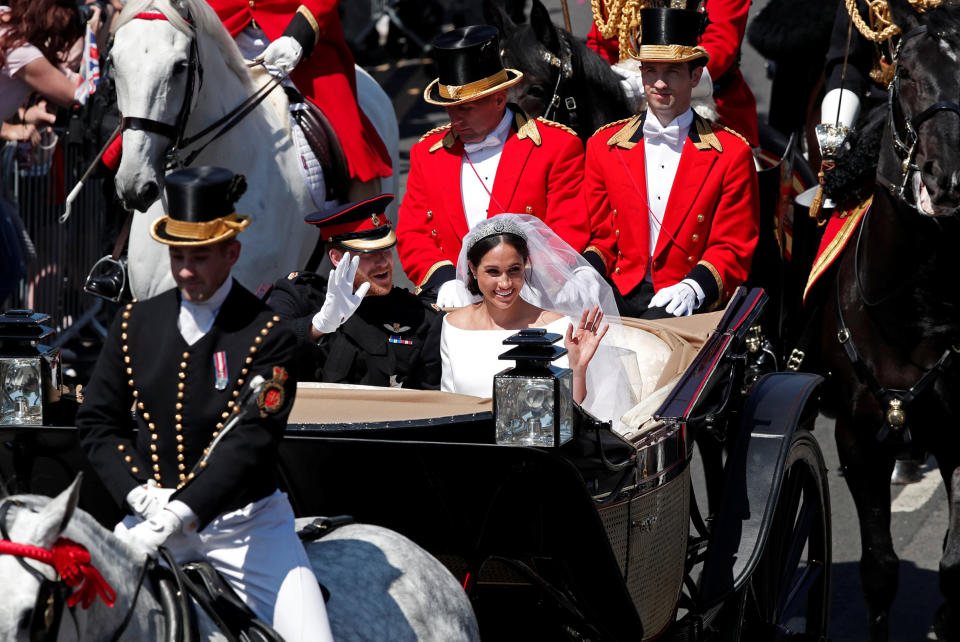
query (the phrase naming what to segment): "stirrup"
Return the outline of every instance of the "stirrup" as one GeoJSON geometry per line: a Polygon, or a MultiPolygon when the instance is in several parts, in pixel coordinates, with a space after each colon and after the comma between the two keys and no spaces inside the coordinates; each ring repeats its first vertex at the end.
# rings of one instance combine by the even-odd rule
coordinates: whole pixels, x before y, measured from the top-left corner
{"type": "Polygon", "coordinates": [[[127,282],[127,264],[125,258],[116,259],[111,255],[105,255],[97,261],[90,270],[83,286],[84,291],[94,296],[116,303],[120,302],[123,297],[127,282]]]}

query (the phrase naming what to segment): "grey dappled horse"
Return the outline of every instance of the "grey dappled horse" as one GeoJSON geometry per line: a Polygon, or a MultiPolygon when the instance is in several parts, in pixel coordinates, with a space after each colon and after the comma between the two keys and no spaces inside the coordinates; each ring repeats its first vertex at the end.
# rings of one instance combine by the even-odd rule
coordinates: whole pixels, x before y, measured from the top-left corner
{"type": "MultiPolygon", "coordinates": [[[[345,526],[306,547],[318,580],[331,591],[327,611],[335,640],[479,640],[478,628],[469,599],[458,583],[441,563],[404,536],[381,527],[358,524],[345,526]]],[[[165,628],[161,607],[149,581],[145,582],[134,604],[130,606],[144,560],[85,512],[76,508],[79,492],[79,479],[54,499],[33,495],[13,496],[0,501],[15,501],[6,514],[5,525],[11,541],[49,549],[60,536],[83,545],[91,554],[91,562],[116,592],[116,604],[109,608],[98,598],[87,611],[78,606],[62,614],[57,640],[112,640],[131,607],[134,612],[120,640],[164,640],[165,628]]],[[[0,601],[0,641],[31,640],[30,626],[41,583],[11,555],[0,555],[0,584],[4,596],[0,601]]],[[[204,614],[197,614],[201,640],[225,640],[204,614]]],[[[53,568],[29,559],[28,563],[49,579],[55,580],[53,568]]]]}

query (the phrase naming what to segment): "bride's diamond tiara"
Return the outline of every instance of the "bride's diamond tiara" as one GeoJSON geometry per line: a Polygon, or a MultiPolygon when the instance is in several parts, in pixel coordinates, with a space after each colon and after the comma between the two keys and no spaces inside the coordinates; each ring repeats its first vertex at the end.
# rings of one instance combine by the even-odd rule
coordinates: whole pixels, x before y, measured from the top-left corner
{"type": "Polygon", "coordinates": [[[465,240],[468,253],[476,243],[485,238],[496,235],[509,233],[517,236],[521,238],[526,242],[528,237],[522,227],[507,214],[502,214],[483,221],[475,226],[468,234],[465,240]]]}

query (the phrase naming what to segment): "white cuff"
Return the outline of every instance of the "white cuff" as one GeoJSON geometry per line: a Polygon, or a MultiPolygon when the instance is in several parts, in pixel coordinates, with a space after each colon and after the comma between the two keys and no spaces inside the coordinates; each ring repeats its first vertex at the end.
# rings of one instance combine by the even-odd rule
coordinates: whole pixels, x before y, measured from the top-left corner
{"type": "Polygon", "coordinates": [[[185,532],[196,532],[199,519],[192,509],[182,501],[178,500],[173,500],[166,504],[165,509],[175,514],[182,521],[182,530],[185,532]]]}
{"type": "Polygon", "coordinates": [[[860,111],[860,98],[853,90],[842,88],[835,88],[826,93],[821,104],[821,113],[820,124],[837,124],[853,129],[860,111]]]}
{"type": "Polygon", "coordinates": [[[705,298],[705,293],[702,289],[698,282],[693,279],[686,278],[680,281],[690,286],[694,290],[696,297],[696,304],[694,308],[695,309],[699,308],[702,304],[705,298]]]}

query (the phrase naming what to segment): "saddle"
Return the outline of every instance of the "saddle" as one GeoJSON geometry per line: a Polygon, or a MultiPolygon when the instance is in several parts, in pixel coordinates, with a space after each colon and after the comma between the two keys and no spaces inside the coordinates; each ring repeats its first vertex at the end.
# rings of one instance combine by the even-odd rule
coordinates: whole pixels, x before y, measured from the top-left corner
{"type": "MultiPolygon", "coordinates": [[[[300,92],[290,86],[284,86],[290,105],[290,116],[299,128],[323,172],[326,188],[325,200],[346,201],[350,180],[349,170],[345,155],[337,137],[328,119],[314,104],[304,98],[300,92]]],[[[308,158],[302,158],[305,170],[310,171],[308,158]]]]}
{"type": "MultiPolygon", "coordinates": [[[[229,642],[284,642],[282,637],[270,626],[258,618],[208,562],[202,561],[177,564],[165,549],[160,548],[160,556],[167,565],[156,565],[150,573],[163,611],[166,631],[165,642],[196,642],[200,640],[195,608],[191,608],[191,602],[204,610],[217,626],[229,642]]],[[[298,532],[298,537],[304,541],[314,541],[323,537],[341,526],[354,523],[351,516],[318,517],[298,532]]],[[[320,585],[324,600],[329,602],[330,594],[328,588],[320,585]]]]}

